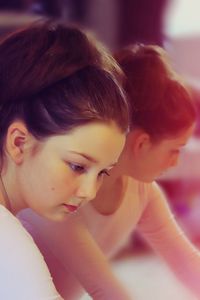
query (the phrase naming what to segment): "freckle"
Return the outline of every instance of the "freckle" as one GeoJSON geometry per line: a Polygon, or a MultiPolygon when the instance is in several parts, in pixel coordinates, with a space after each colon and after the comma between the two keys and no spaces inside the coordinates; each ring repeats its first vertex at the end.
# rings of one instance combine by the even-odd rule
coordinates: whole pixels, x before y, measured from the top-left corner
{"type": "Polygon", "coordinates": [[[54,191],[56,189],[54,187],[50,187],[52,188],[50,189],[54,191]]]}

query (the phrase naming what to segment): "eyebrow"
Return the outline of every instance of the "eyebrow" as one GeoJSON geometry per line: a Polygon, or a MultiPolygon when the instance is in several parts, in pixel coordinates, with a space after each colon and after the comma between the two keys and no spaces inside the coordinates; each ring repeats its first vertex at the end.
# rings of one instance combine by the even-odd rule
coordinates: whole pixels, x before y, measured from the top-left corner
{"type": "MultiPolygon", "coordinates": [[[[90,161],[94,163],[99,163],[98,160],[97,160],[94,158],[84,153],[75,151],[68,151],[71,153],[79,155],[90,161]]],[[[110,165],[110,167],[112,167],[116,165],[118,163],[116,162],[110,165]]]]}

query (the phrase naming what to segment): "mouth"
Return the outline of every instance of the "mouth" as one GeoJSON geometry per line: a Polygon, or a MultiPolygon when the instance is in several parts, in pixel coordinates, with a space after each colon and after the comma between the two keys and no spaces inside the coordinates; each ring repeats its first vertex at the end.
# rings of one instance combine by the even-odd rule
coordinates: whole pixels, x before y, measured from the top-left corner
{"type": "Polygon", "coordinates": [[[78,210],[77,209],[80,207],[78,206],[77,206],[69,204],[63,204],[64,207],[68,209],[67,210],[70,212],[74,212],[78,210]]]}

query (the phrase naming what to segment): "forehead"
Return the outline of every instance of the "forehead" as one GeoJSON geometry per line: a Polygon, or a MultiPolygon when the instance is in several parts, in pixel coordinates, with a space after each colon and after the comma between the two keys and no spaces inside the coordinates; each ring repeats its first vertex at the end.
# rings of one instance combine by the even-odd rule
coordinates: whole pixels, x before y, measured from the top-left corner
{"type": "Polygon", "coordinates": [[[48,139],[46,147],[52,151],[52,150],[64,155],[68,152],[80,152],[92,157],[96,160],[103,159],[105,156],[105,160],[113,155],[113,160],[118,159],[119,151],[121,151],[124,145],[125,139],[125,133],[122,133],[121,131],[115,123],[108,123],[94,122],[81,126],[77,127],[71,131],[63,135],[54,136],[48,139]]]}
{"type": "Polygon", "coordinates": [[[193,125],[188,128],[184,130],[176,136],[167,138],[162,140],[158,143],[164,147],[177,147],[184,146],[188,141],[191,136],[192,136],[194,129],[195,126],[193,125]]]}
{"type": "MultiPolygon", "coordinates": [[[[106,139],[109,138],[113,135],[114,138],[120,136],[118,135],[123,135],[120,131],[120,130],[114,122],[109,123],[95,122],[91,122],[93,123],[86,124],[75,128],[70,132],[66,134],[61,137],[58,136],[58,139],[65,141],[67,145],[78,146],[84,147],[86,143],[88,140],[91,142],[91,139],[95,139],[96,143],[99,145],[103,144],[104,140],[108,140],[106,139]]],[[[93,143],[89,143],[91,147],[93,143]]]]}

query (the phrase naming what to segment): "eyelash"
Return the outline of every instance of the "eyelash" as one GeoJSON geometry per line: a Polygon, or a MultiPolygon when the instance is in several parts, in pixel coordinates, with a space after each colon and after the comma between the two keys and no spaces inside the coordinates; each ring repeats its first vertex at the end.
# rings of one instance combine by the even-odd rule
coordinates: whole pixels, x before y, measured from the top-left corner
{"type": "Polygon", "coordinates": [[[180,150],[173,150],[173,154],[179,154],[180,152],[180,150]]]}
{"type": "MultiPolygon", "coordinates": [[[[79,173],[83,173],[87,170],[86,169],[84,166],[77,164],[72,163],[68,163],[68,164],[72,171],[79,173]]],[[[110,176],[109,172],[107,170],[103,170],[97,175],[100,177],[104,175],[109,176],[110,176]]]]}
{"type": "Polygon", "coordinates": [[[104,176],[102,175],[110,176],[109,172],[106,170],[102,170],[99,174],[99,176],[104,176]]]}
{"type": "Polygon", "coordinates": [[[86,171],[85,167],[81,165],[73,163],[68,163],[68,164],[72,171],[79,173],[82,173],[86,171]]]}

